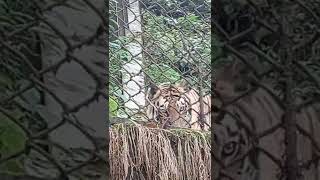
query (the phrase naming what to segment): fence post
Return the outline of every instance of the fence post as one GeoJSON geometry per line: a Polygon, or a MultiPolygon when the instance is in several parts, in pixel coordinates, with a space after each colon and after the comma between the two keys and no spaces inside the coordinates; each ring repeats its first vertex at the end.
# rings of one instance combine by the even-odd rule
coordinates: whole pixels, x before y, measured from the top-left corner
{"type": "Polygon", "coordinates": [[[200,67],[199,65],[198,69],[199,79],[199,88],[198,86],[199,94],[199,112],[200,110],[199,119],[201,129],[204,129],[204,123],[205,125],[204,120],[205,122],[204,115],[204,108],[203,93],[203,81],[201,72],[200,67]]]}
{"type": "Polygon", "coordinates": [[[282,33],[280,41],[281,46],[280,55],[281,60],[284,66],[285,78],[285,101],[286,107],[284,117],[285,141],[286,145],[285,150],[285,154],[286,158],[285,160],[286,174],[287,180],[298,180],[298,176],[299,172],[297,156],[297,132],[295,112],[295,99],[293,95],[292,91],[294,87],[293,70],[293,63],[292,46],[288,37],[291,33],[289,25],[285,17],[282,17],[282,29],[281,33],[282,33]]]}
{"type": "Polygon", "coordinates": [[[123,69],[123,90],[125,98],[125,108],[126,114],[130,116],[134,113],[136,113],[145,106],[145,97],[144,88],[145,84],[144,79],[144,75],[142,69],[143,64],[142,51],[142,39],[141,35],[142,31],[140,8],[139,1],[133,0],[129,0],[126,5],[127,5],[128,25],[128,29],[126,32],[126,36],[130,38],[130,42],[126,46],[126,48],[130,53],[132,57],[128,62],[124,64],[123,69]]]}

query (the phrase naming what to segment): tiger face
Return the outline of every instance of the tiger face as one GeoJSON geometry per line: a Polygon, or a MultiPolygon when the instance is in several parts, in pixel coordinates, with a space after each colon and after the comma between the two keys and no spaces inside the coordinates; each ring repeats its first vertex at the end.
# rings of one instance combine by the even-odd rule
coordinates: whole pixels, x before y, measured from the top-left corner
{"type": "Polygon", "coordinates": [[[147,98],[147,99],[149,103],[147,111],[147,115],[149,119],[149,120],[153,120],[157,121],[165,127],[172,123],[172,122],[174,118],[172,110],[172,104],[177,100],[179,96],[178,91],[174,89],[172,85],[168,83],[163,83],[158,86],[152,85],[151,86],[148,91],[147,98]]]}
{"type": "MultiPolygon", "coordinates": [[[[214,105],[220,109],[216,115],[213,126],[214,132],[214,151],[215,163],[213,163],[214,167],[214,179],[231,180],[231,179],[244,180],[256,180],[261,179],[261,175],[259,171],[259,152],[256,145],[260,142],[256,142],[255,138],[251,136],[249,132],[254,132],[257,128],[251,113],[253,111],[247,111],[246,108],[251,107],[257,108],[257,104],[253,104],[256,106],[248,106],[248,104],[240,103],[240,100],[224,107],[225,103],[232,101],[235,98],[250,90],[252,85],[249,78],[250,74],[245,67],[240,64],[230,64],[223,68],[222,71],[217,76],[215,92],[218,95],[214,105]]],[[[252,99],[248,98],[250,104],[252,99]]]]}
{"type": "Polygon", "coordinates": [[[228,115],[226,115],[223,120],[223,122],[219,122],[219,124],[214,124],[214,154],[216,161],[214,164],[214,179],[231,180],[231,179],[244,180],[258,180],[258,171],[256,163],[257,159],[246,131],[237,124],[234,119],[228,115]]]}
{"type": "Polygon", "coordinates": [[[186,102],[181,100],[181,94],[184,90],[182,86],[176,85],[178,84],[163,83],[158,86],[152,85],[151,86],[148,91],[147,99],[149,103],[147,113],[148,117],[152,120],[155,120],[159,122],[165,127],[171,126],[176,123],[177,120],[181,117],[182,117],[185,112],[187,108],[186,106],[186,102]]]}
{"type": "MultiPolygon", "coordinates": [[[[152,120],[152,119],[156,120],[161,123],[165,127],[172,127],[189,128],[201,130],[199,123],[200,114],[200,109],[199,96],[196,92],[188,87],[185,82],[181,82],[177,84],[164,83],[158,86],[151,86],[148,91],[148,95],[147,95],[149,103],[147,113],[148,117],[152,120]]],[[[205,115],[207,116],[206,121],[210,121],[210,113],[207,112],[210,111],[210,97],[206,97],[205,104],[205,115]]],[[[206,128],[207,131],[209,128],[206,128]]]]}
{"type": "Polygon", "coordinates": [[[155,104],[156,108],[160,109],[159,110],[159,111],[164,112],[168,110],[169,105],[170,101],[169,102],[167,98],[163,96],[159,96],[158,102],[157,100],[155,104]]]}

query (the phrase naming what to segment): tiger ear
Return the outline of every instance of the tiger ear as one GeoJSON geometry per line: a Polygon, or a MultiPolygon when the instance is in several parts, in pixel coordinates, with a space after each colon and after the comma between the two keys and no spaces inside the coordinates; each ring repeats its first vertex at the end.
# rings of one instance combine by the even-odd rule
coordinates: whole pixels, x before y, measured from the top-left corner
{"type": "Polygon", "coordinates": [[[175,85],[179,86],[177,87],[181,87],[185,89],[189,89],[189,85],[187,81],[184,79],[183,79],[175,85]]]}
{"type": "Polygon", "coordinates": [[[157,85],[152,82],[151,82],[148,89],[148,93],[151,95],[154,95],[157,91],[159,89],[157,85]]]}

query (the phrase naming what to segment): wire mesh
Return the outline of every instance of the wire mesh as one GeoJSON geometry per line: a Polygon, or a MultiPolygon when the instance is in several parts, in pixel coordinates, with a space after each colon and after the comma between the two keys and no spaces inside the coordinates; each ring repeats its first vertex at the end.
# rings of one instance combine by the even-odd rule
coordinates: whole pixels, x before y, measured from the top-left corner
{"type": "MultiPolygon", "coordinates": [[[[8,172],[18,173],[27,168],[48,180],[48,177],[60,179],[87,177],[96,178],[98,169],[89,165],[99,162],[104,164],[106,160],[100,152],[105,150],[101,142],[90,135],[85,127],[78,124],[74,114],[101,96],[109,99],[109,116],[113,122],[124,119],[152,121],[166,128],[172,126],[205,129],[207,122],[203,116],[208,117],[211,108],[206,112],[206,97],[213,94],[220,104],[213,106],[216,111],[213,119],[215,140],[214,153],[215,179],[318,179],[319,141],[317,133],[319,105],[319,57],[319,3],[315,1],[223,1],[214,1],[218,19],[210,17],[210,1],[109,1],[109,24],[106,25],[105,15],[88,0],[82,0],[74,3],[67,1],[55,1],[47,4],[34,1],[23,3],[19,1],[5,1],[1,2],[1,61],[1,79],[0,83],[1,97],[1,146],[1,158],[0,163],[8,172]],[[73,34],[65,35],[43,16],[43,13],[58,7],[79,8],[91,9],[104,26],[109,28],[109,97],[103,90],[105,79],[100,71],[94,68],[100,63],[89,64],[73,56],[74,51],[83,47],[101,42],[102,26],[96,29],[90,37],[82,38],[73,34]],[[43,81],[43,75],[54,72],[69,61],[78,64],[94,79],[95,93],[87,99],[71,107],[50,90],[43,81]],[[57,130],[64,124],[69,124],[82,132],[85,137],[95,145],[94,150],[68,149],[49,139],[49,134],[57,130]],[[49,67],[42,67],[41,50],[43,36],[59,39],[65,46],[64,58],[49,67]],[[56,118],[59,123],[49,124],[43,108],[45,95],[50,96],[64,110],[61,116],[56,118]],[[223,68],[220,73],[213,73],[210,64],[218,64],[223,57],[223,61],[234,63],[223,68]],[[53,147],[63,151],[59,158],[51,153],[53,147]],[[211,31],[211,20],[219,38],[215,38],[211,31]],[[8,137],[15,139],[14,147],[8,144],[8,137]],[[214,79],[214,92],[211,93],[211,78],[214,79]],[[174,84],[184,79],[188,85],[174,84]],[[221,41],[213,48],[212,40],[221,41]],[[228,139],[222,139],[223,135],[227,135],[228,139]],[[229,136],[236,134],[235,139],[229,136]]],[[[53,48],[58,46],[51,41],[53,48]]]]}
{"type": "Polygon", "coordinates": [[[109,39],[110,49],[110,62],[109,71],[111,75],[109,89],[109,102],[111,121],[116,121],[123,117],[144,122],[153,122],[157,126],[166,128],[173,127],[203,129],[208,129],[210,125],[210,119],[211,65],[211,46],[210,1],[191,1],[110,1],[110,34],[109,39]]]}
{"type": "MultiPolygon", "coordinates": [[[[106,97],[105,88],[106,74],[105,66],[98,62],[89,63],[89,59],[84,60],[77,57],[75,53],[83,49],[89,49],[101,45],[105,48],[104,27],[107,27],[105,15],[98,6],[105,4],[85,0],[81,1],[42,1],[13,1],[0,1],[0,14],[1,18],[0,33],[1,40],[0,44],[1,101],[0,114],[1,118],[0,155],[1,179],[100,179],[105,179],[106,159],[105,155],[106,143],[105,138],[99,138],[93,135],[92,131],[79,122],[78,113],[94,103],[99,98],[106,97]],[[56,82],[55,87],[69,87],[74,93],[81,92],[81,87],[58,79],[59,70],[71,63],[83,67],[85,73],[93,79],[95,91],[93,95],[78,103],[71,105],[49,86],[48,77],[55,78],[50,82],[56,82]],[[64,25],[68,26],[73,23],[64,18],[60,10],[76,13],[90,13],[101,25],[92,29],[89,37],[84,34],[78,34],[79,27],[70,27],[66,30],[60,28],[64,25]],[[93,148],[71,148],[51,137],[51,135],[58,132],[66,124],[81,133],[85,140],[93,144],[93,148]],[[48,106],[48,98],[57,105],[57,109],[62,109],[60,114],[50,112],[53,108],[48,106]],[[55,58],[60,56],[64,57],[53,63],[55,58]],[[56,17],[58,21],[53,21],[51,17],[56,17]],[[65,24],[61,25],[63,19],[65,24]],[[72,35],[71,31],[75,31],[72,35]]],[[[63,141],[69,137],[64,137],[59,140],[63,141]]],[[[105,58],[106,49],[102,57],[105,58]]],[[[80,144],[82,142],[74,142],[80,144]]]]}
{"type": "Polygon", "coordinates": [[[220,69],[214,81],[216,98],[214,107],[216,115],[213,120],[214,144],[214,179],[319,179],[318,151],[319,137],[316,132],[319,125],[319,101],[318,97],[319,89],[318,82],[319,76],[318,62],[314,61],[320,57],[313,51],[319,47],[318,27],[319,3],[314,1],[298,1],[216,1],[214,9],[216,14],[212,21],[218,34],[220,46],[224,55],[217,58],[214,62],[219,61],[226,63],[220,69]]]}

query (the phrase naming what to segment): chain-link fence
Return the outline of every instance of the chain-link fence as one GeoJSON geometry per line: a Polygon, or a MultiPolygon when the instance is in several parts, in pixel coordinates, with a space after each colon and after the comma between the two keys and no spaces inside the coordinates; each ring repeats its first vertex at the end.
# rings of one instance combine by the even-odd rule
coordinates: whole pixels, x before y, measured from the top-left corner
{"type": "Polygon", "coordinates": [[[35,179],[39,178],[48,179],[106,179],[106,115],[105,93],[106,71],[106,39],[104,27],[107,27],[105,2],[101,1],[80,0],[74,1],[24,1],[14,0],[10,1],[0,0],[0,7],[0,55],[0,71],[1,75],[0,86],[1,96],[0,119],[0,168],[1,174],[0,179],[35,179]]]}
{"type": "Polygon", "coordinates": [[[105,151],[105,115],[101,109],[100,99],[109,98],[109,117],[114,121],[124,119],[157,121],[163,127],[172,126],[202,128],[206,127],[206,108],[213,78],[215,103],[220,103],[212,107],[218,114],[214,118],[213,132],[214,154],[213,171],[215,179],[319,179],[319,136],[318,132],[319,122],[319,1],[234,1],[216,0],[213,7],[217,16],[210,19],[210,1],[114,1],[106,2],[109,6],[109,24],[105,23],[104,2],[84,0],[70,1],[0,1],[1,24],[0,29],[1,72],[0,87],[1,94],[0,149],[0,158],[1,173],[18,175],[29,174],[21,179],[36,179],[28,175],[41,177],[45,179],[104,179],[106,164],[105,151]],[[109,27],[109,97],[104,93],[106,47],[103,27],[109,27]],[[216,32],[219,38],[215,39],[211,32],[210,21],[212,21],[216,32]],[[220,72],[212,77],[210,63],[220,72]],[[233,62],[221,68],[219,62],[233,62]],[[102,114],[100,118],[93,118],[92,114],[102,114]],[[181,82],[182,78],[187,81],[188,86],[181,82]]]}
{"type": "Polygon", "coordinates": [[[210,1],[195,1],[191,0],[183,1],[157,1],[141,0],[137,1],[131,0],[127,1],[115,0],[110,2],[109,44],[110,62],[109,70],[110,74],[109,85],[109,104],[111,121],[116,121],[122,118],[143,121],[150,121],[161,127],[175,127],[203,129],[210,127],[210,117],[211,57],[210,1]]]}
{"type": "Polygon", "coordinates": [[[261,180],[268,179],[286,179],[290,180],[305,179],[319,179],[319,115],[319,12],[320,5],[318,1],[232,1],[216,0],[214,8],[216,16],[212,18],[214,27],[218,34],[223,54],[213,61],[228,62],[220,70],[215,79],[215,103],[214,108],[217,113],[213,120],[214,156],[214,179],[257,179],[261,180]]]}

